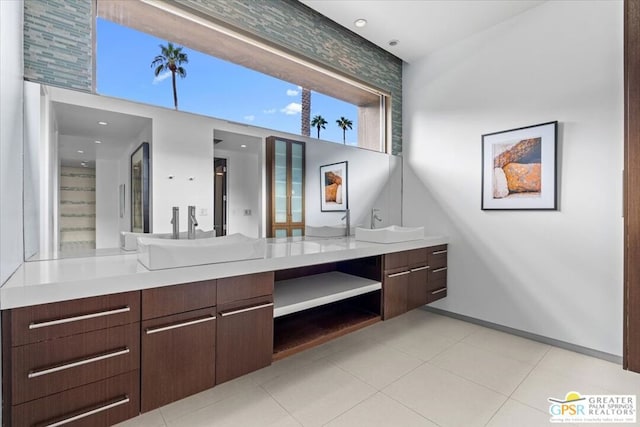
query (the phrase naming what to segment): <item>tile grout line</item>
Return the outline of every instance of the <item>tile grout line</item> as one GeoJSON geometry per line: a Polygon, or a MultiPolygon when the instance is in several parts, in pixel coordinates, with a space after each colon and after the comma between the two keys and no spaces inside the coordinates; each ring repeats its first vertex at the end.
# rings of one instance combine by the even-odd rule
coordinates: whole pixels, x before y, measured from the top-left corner
{"type": "Polygon", "coordinates": [[[303,426],[305,425],[293,414],[289,411],[279,402],[277,398],[270,393],[262,384],[258,384],[258,388],[260,388],[280,407],[291,417],[300,425],[303,426]]]}
{"type": "Polygon", "coordinates": [[[379,393],[380,393],[409,410],[412,412],[425,419],[439,427],[442,427],[442,425],[427,417],[421,414],[412,408],[406,405],[402,402],[389,395],[382,390],[381,389],[379,393]]]}

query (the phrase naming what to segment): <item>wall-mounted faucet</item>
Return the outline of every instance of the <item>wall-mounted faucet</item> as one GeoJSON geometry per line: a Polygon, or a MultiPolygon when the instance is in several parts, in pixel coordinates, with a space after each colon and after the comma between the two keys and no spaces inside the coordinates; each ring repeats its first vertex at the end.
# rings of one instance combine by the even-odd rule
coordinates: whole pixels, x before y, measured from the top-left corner
{"type": "Polygon", "coordinates": [[[172,209],[172,216],[171,223],[173,227],[172,230],[172,239],[179,239],[179,207],[175,206],[172,209]]]}
{"type": "Polygon", "coordinates": [[[376,208],[372,208],[371,211],[371,219],[370,228],[373,229],[375,228],[375,221],[377,221],[381,222],[382,220],[377,214],[378,211],[379,213],[379,209],[376,208]]]}
{"type": "Polygon", "coordinates": [[[196,228],[198,225],[195,212],[196,212],[196,207],[194,206],[188,206],[188,239],[195,239],[196,237],[196,228]]]}
{"type": "Polygon", "coordinates": [[[350,236],[350,228],[351,230],[350,223],[350,210],[348,209],[345,210],[345,214],[341,219],[341,220],[345,220],[346,218],[345,231],[345,236],[350,236]]]}

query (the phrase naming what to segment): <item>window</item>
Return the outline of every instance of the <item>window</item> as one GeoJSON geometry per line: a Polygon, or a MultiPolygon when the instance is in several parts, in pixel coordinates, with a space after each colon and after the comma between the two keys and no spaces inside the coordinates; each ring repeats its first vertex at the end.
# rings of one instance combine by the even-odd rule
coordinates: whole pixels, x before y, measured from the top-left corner
{"type": "MultiPolygon", "coordinates": [[[[188,63],[184,65],[187,74],[184,79],[176,78],[177,105],[181,110],[301,135],[302,86],[311,90],[310,119],[320,115],[327,123],[319,127],[321,139],[385,152],[386,95],[322,68],[260,44],[240,35],[229,35],[230,31],[166,5],[137,2],[109,2],[99,1],[97,27],[97,93],[173,108],[174,104],[171,73],[164,71],[154,78],[154,71],[150,65],[155,56],[160,54],[160,44],[166,45],[168,40],[182,47],[188,57],[188,63]],[[340,127],[337,122],[341,118],[347,119],[347,124],[340,127]]],[[[318,127],[310,126],[310,137],[318,137],[318,127]]]]}

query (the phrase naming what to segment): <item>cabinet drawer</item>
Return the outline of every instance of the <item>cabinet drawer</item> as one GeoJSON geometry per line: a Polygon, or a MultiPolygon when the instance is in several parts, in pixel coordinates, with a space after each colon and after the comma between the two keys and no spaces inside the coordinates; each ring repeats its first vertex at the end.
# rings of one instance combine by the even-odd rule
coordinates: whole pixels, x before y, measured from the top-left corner
{"type": "Polygon", "coordinates": [[[407,263],[409,267],[420,267],[428,265],[428,258],[429,252],[428,248],[422,248],[418,249],[407,251],[407,263]]]}
{"type": "Polygon", "coordinates": [[[22,345],[106,328],[140,321],[140,292],[131,292],[38,305],[10,310],[3,312],[3,322],[9,321],[11,326],[11,346],[22,345]]]}
{"type": "Polygon", "coordinates": [[[189,311],[214,306],[216,305],[216,280],[204,281],[143,290],[142,293],[142,319],[145,320],[189,311]]]}
{"type": "Polygon", "coordinates": [[[126,372],[139,368],[139,322],[128,325],[120,326],[59,339],[12,348],[11,353],[13,366],[12,373],[12,397],[14,405],[126,372]]]}
{"type": "Polygon", "coordinates": [[[427,295],[427,303],[430,303],[443,298],[447,296],[447,288],[445,283],[444,285],[437,288],[429,291],[427,295]]]}
{"type": "Polygon", "coordinates": [[[437,269],[443,267],[447,265],[447,245],[439,245],[441,246],[432,247],[428,248],[428,264],[431,269],[437,269]]]}
{"type": "Polygon", "coordinates": [[[408,258],[407,251],[402,251],[404,252],[399,252],[387,254],[384,255],[383,262],[383,268],[385,272],[392,270],[400,269],[408,266],[408,258]]]}
{"type": "Polygon", "coordinates": [[[442,267],[430,268],[428,271],[428,282],[432,282],[443,281],[446,283],[447,275],[447,266],[440,266],[442,267]]]}
{"type": "MultiPolygon", "coordinates": [[[[75,427],[103,427],[110,426],[138,415],[139,411],[139,371],[136,370],[104,380],[12,407],[12,413],[11,426],[50,426],[67,425],[75,427]]],[[[8,426],[9,420],[3,420],[8,426]]]]}
{"type": "Polygon", "coordinates": [[[256,274],[232,277],[228,278],[218,279],[217,288],[217,299],[218,305],[234,302],[235,301],[270,295],[273,295],[274,277],[274,272],[265,272],[256,274]]]}
{"type": "Polygon", "coordinates": [[[142,341],[141,392],[142,412],[145,412],[215,386],[215,365],[216,315],[214,307],[155,319],[143,322],[142,327],[142,341]]]}

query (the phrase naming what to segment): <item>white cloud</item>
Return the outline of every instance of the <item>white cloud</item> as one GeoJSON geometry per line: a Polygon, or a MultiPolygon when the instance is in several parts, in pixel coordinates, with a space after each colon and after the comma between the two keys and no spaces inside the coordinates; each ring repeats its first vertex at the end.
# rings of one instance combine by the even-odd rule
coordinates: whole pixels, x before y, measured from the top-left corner
{"type": "Polygon", "coordinates": [[[157,84],[170,77],[171,77],[171,72],[172,71],[168,70],[163,73],[159,74],[158,76],[154,77],[152,85],[153,84],[157,84]]]}
{"type": "Polygon", "coordinates": [[[285,107],[280,110],[283,113],[287,115],[295,115],[301,113],[301,104],[299,103],[292,102],[285,107]]]}
{"type": "Polygon", "coordinates": [[[296,96],[300,93],[299,90],[289,89],[288,88],[286,92],[287,96],[296,96]]]}
{"type": "Polygon", "coordinates": [[[244,120],[250,122],[255,120],[255,115],[246,115],[245,117],[244,115],[244,120]]]}
{"type": "Polygon", "coordinates": [[[263,113],[268,114],[274,114],[276,112],[276,108],[273,108],[269,109],[263,110],[263,113]]]}

